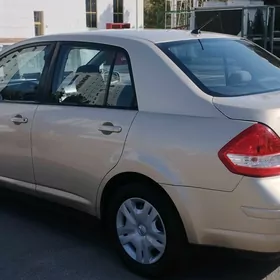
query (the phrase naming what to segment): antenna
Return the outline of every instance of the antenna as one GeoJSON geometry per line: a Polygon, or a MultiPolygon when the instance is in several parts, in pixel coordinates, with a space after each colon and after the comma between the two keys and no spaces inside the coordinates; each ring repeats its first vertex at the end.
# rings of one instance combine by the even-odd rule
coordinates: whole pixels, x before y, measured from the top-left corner
{"type": "Polygon", "coordinates": [[[200,34],[202,29],[208,25],[208,24],[212,22],[217,18],[215,17],[219,17],[219,16],[218,12],[216,15],[211,18],[202,26],[198,28],[192,30],[191,33],[192,34],[196,34],[196,35],[200,34]]]}

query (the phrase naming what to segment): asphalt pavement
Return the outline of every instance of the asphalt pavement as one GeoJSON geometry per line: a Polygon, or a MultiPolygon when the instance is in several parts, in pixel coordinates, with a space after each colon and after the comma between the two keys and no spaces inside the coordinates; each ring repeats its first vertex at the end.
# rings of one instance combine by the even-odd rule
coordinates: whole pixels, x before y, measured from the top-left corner
{"type": "MultiPolygon", "coordinates": [[[[110,243],[100,224],[95,218],[80,212],[22,194],[0,189],[0,280],[108,280],[116,280],[120,279],[137,280],[144,279],[130,273],[121,263],[111,248],[110,243]]],[[[182,271],[172,277],[172,280],[232,279],[245,280],[280,280],[280,261],[254,261],[245,259],[238,256],[232,251],[211,249],[200,249],[188,272],[182,271]]]]}

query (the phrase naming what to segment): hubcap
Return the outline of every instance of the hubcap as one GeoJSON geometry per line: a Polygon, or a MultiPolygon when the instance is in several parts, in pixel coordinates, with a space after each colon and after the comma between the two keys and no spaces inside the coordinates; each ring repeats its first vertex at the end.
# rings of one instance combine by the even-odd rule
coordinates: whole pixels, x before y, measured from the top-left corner
{"type": "Polygon", "coordinates": [[[147,230],[145,226],[141,225],[139,225],[138,228],[138,232],[141,236],[145,236],[147,232],[147,230]]]}
{"type": "Polygon", "coordinates": [[[136,261],[143,264],[151,264],[157,262],[162,256],[166,247],[166,231],[162,219],[157,211],[150,203],[143,199],[139,198],[132,198],[125,201],[120,207],[117,213],[116,223],[119,240],[123,248],[130,257],[136,261]]]}

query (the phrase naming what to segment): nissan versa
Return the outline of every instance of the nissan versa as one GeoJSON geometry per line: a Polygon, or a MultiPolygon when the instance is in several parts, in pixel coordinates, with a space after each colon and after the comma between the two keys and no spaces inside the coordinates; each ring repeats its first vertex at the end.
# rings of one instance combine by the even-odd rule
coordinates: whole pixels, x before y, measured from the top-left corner
{"type": "Polygon", "coordinates": [[[0,176],[1,185],[53,200],[87,212],[103,220],[121,258],[131,270],[146,276],[157,276],[170,271],[182,258],[189,249],[189,244],[210,245],[257,252],[276,253],[280,251],[280,59],[246,39],[220,34],[174,30],[131,30],[103,30],[83,33],[50,35],[33,38],[5,48],[0,56],[0,176]]]}

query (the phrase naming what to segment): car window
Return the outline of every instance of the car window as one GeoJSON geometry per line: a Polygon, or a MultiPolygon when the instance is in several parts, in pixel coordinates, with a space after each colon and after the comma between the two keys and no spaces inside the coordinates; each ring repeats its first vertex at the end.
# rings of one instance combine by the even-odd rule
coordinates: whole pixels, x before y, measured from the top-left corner
{"type": "Polygon", "coordinates": [[[136,101],[134,89],[132,82],[132,78],[129,67],[129,61],[125,52],[111,48],[107,49],[103,47],[98,48],[84,47],[79,47],[64,45],[61,49],[55,71],[52,95],[52,101],[59,104],[97,106],[119,107],[132,108],[136,101]]]}
{"type": "Polygon", "coordinates": [[[45,60],[47,53],[48,55],[49,47],[47,46],[37,46],[35,47],[31,47],[18,50],[9,54],[5,56],[0,59],[0,90],[1,100],[16,101],[36,101],[37,92],[42,73],[45,66],[45,60]]]}
{"type": "Polygon", "coordinates": [[[258,46],[245,40],[235,39],[201,39],[197,40],[188,40],[176,42],[159,44],[159,46],[187,75],[199,86],[205,91],[213,96],[234,96],[256,94],[280,90],[280,60],[258,46]]]}
{"type": "Polygon", "coordinates": [[[68,72],[75,72],[79,66],[87,64],[93,57],[95,57],[99,52],[99,50],[93,49],[74,48],[70,50],[68,55],[65,67],[65,71],[68,72]]]}
{"type": "Polygon", "coordinates": [[[130,70],[128,61],[125,53],[121,52],[117,52],[115,61],[110,82],[109,92],[106,106],[113,107],[123,107],[127,108],[136,106],[136,101],[133,84],[132,83],[132,78],[130,70]]]}

